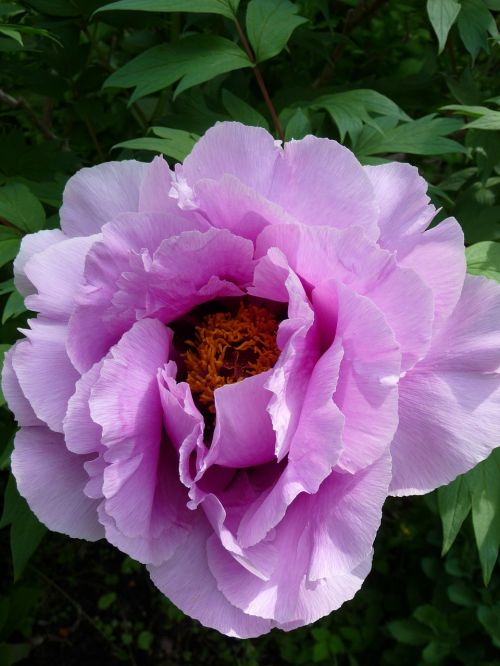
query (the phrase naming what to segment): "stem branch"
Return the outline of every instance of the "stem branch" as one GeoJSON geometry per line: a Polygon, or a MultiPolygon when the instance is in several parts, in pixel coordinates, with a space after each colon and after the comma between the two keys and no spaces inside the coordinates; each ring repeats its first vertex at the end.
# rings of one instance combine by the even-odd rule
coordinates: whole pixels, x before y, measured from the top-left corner
{"type": "Polygon", "coordinates": [[[253,66],[254,74],[270,114],[277,133],[282,142],[285,140],[285,135],[271,98],[268,91],[259,68],[256,62],[255,55],[238,20],[235,20],[237,31],[244,49],[250,60],[253,66]]]}

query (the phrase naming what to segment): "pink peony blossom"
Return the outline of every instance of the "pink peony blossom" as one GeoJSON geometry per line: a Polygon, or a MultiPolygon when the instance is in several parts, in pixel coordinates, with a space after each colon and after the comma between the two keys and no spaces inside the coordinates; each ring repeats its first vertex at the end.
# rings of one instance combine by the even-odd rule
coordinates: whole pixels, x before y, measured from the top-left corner
{"type": "Polygon", "coordinates": [[[428,229],[435,212],[415,167],[397,163],[363,168],[350,151],[333,141],[310,136],[281,146],[265,130],[224,122],[209,130],[174,174],[160,156],[148,164],[135,161],[112,162],[80,171],[66,184],[60,227],[25,237],[15,264],[16,284],[37,316],[5,359],[3,389],[20,425],[11,464],[20,491],[40,520],[53,530],[88,540],[103,538],[148,567],[154,584],[185,613],[226,634],[243,638],[312,623],[353,597],[370,571],[373,545],[386,495],[422,494],[447,483],[485,458],[500,441],[500,286],[484,278],[466,276],[462,232],[454,218],[428,229]]]}

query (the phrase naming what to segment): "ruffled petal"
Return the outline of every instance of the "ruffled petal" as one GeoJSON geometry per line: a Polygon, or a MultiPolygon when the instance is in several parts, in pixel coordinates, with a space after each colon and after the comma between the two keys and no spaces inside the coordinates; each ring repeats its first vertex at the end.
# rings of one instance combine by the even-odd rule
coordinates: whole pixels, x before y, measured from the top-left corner
{"type": "Polygon", "coordinates": [[[379,244],[384,248],[391,250],[397,250],[400,242],[404,239],[417,235],[425,230],[437,212],[426,193],[428,186],[426,182],[419,174],[417,168],[407,164],[395,162],[376,166],[365,166],[364,170],[372,184],[379,210],[378,223],[380,230],[379,244]]]}
{"type": "Polygon", "coordinates": [[[268,490],[263,489],[258,498],[249,504],[238,527],[238,542],[245,548],[254,545],[260,541],[282,520],[294,499],[301,493],[314,494],[339,461],[342,451],[342,432],[344,424],[343,416],[333,400],[342,357],[342,349],[338,343],[334,343],[319,359],[306,382],[300,386],[303,393],[303,403],[296,416],[296,428],[291,438],[286,467],[279,477],[268,490]]]}
{"type": "Polygon", "coordinates": [[[106,529],[107,538],[125,552],[144,563],[159,564],[171,555],[187,536],[192,518],[185,506],[188,495],[179,482],[174,449],[162,436],[162,409],[156,374],[168,358],[172,334],[160,321],[146,319],[138,322],[125,334],[103,362],[99,377],[91,390],[90,411],[92,418],[102,429],[101,442],[107,449],[102,456],[105,461],[102,490],[105,500],[99,511],[100,519],[106,529]]]}
{"type": "Polygon", "coordinates": [[[99,232],[104,224],[110,221],[119,214],[125,212],[137,212],[139,207],[140,186],[149,165],[133,160],[127,160],[118,162],[108,162],[93,167],[80,169],[67,183],[63,195],[63,204],[60,211],[61,227],[64,233],[71,237],[92,235],[99,232]]]}
{"type": "Polygon", "coordinates": [[[219,180],[227,174],[235,177],[244,184],[260,194],[267,196],[272,183],[276,161],[281,157],[281,148],[277,146],[272,136],[266,130],[256,127],[251,127],[235,122],[217,123],[204,134],[184,161],[182,167],[176,167],[177,181],[185,181],[191,188],[201,179],[219,180]]]}
{"type": "Polygon", "coordinates": [[[253,246],[250,241],[234,235],[227,230],[211,229],[203,233],[196,231],[187,231],[163,241],[152,258],[147,255],[137,256],[127,272],[123,273],[117,284],[118,290],[113,299],[114,306],[128,318],[154,317],[168,323],[182,316],[201,303],[218,298],[244,295],[243,288],[250,283],[253,270],[253,246]]]}
{"type": "Polygon", "coordinates": [[[464,250],[464,234],[458,222],[453,218],[448,218],[435,227],[426,231],[415,238],[402,242],[399,247],[397,255],[398,263],[402,266],[412,269],[432,290],[434,301],[434,329],[439,329],[454,309],[461,295],[466,272],[466,262],[464,250]]]}
{"type": "Polygon", "coordinates": [[[179,215],[166,215],[155,213],[120,214],[112,223],[104,225],[102,232],[103,240],[95,243],[87,255],[84,274],[85,284],[78,296],[78,304],[70,319],[68,339],[68,352],[73,363],[80,372],[88,371],[95,362],[99,361],[130,327],[136,319],[136,313],[117,309],[113,304],[113,297],[117,289],[117,282],[122,274],[130,270],[131,258],[142,253],[154,254],[163,240],[189,229],[205,228],[206,224],[193,220],[189,223],[179,215]]]}
{"type": "Polygon", "coordinates": [[[312,286],[320,284],[325,280],[332,279],[342,282],[361,294],[368,296],[382,311],[401,348],[403,370],[410,368],[427,353],[430,344],[434,315],[434,303],[432,289],[425,282],[425,276],[419,271],[399,265],[395,257],[367,239],[359,226],[341,231],[326,227],[307,227],[303,225],[274,225],[266,228],[257,239],[256,254],[259,258],[272,247],[280,248],[284,252],[291,267],[300,277],[312,286]]]}
{"type": "Polygon", "coordinates": [[[277,163],[268,198],[281,206],[301,223],[312,226],[323,225],[339,228],[345,228],[355,225],[362,227],[366,235],[375,240],[380,232],[377,225],[378,209],[372,184],[352,152],[338,143],[328,139],[308,136],[299,141],[291,141],[285,144],[282,158],[277,163]]]}
{"type": "Polygon", "coordinates": [[[88,251],[95,242],[100,239],[100,234],[91,236],[72,238],[54,244],[32,256],[25,264],[24,271],[27,278],[35,288],[37,293],[26,297],[26,306],[30,309],[38,312],[42,315],[63,321],[67,321],[75,307],[76,303],[75,298],[79,288],[83,282],[83,275],[85,262],[88,251]]]}
{"type": "Polygon", "coordinates": [[[63,423],[64,435],[67,448],[74,453],[83,454],[97,453],[102,449],[101,442],[102,428],[91,418],[89,402],[92,390],[100,375],[103,361],[99,361],[77,381],[74,393],[69,401],[67,411],[63,423]]]}
{"type": "Polygon", "coordinates": [[[63,436],[44,427],[22,428],[16,435],[14,450],[12,454],[12,469],[20,493],[26,500],[35,514],[49,529],[63,533],[73,537],[94,541],[105,535],[97,520],[97,502],[86,497],[83,490],[88,478],[82,465],[85,459],[70,452],[66,449],[63,436]]]}
{"type": "Polygon", "coordinates": [[[269,632],[273,625],[270,621],[248,615],[229,603],[225,597],[219,590],[215,579],[208,567],[206,550],[207,541],[213,532],[207,521],[200,516],[188,539],[178,548],[174,556],[159,567],[148,567],[153,583],[177,606],[186,614],[200,621],[205,626],[213,628],[226,635],[241,638],[250,638],[269,632]]]}
{"type": "Polygon", "coordinates": [[[63,420],[67,410],[68,402],[74,391],[79,375],[71,363],[66,351],[66,326],[43,318],[30,320],[31,330],[24,331],[27,338],[17,343],[12,359],[13,367],[22,390],[32,407],[37,417],[46,423],[55,432],[63,433],[63,420]]]}
{"type": "Polygon", "coordinates": [[[24,270],[27,262],[36,254],[68,238],[58,229],[52,230],[43,230],[36,233],[27,235],[23,237],[19,251],[14,261],[13,267],[14,271],[14,281],[17,289],[23,296],[27,296],[36,292],[36,289],[26,275],[24,270]]]}
{"type": "Polygon", "coordinates": [[[23,341],[18,341],[5,353],[2,371],[2,391],[8,404],[10,409],[14,414],[17,423],[21,426],[40,426],[44,425],[43,421],[37,418],[31,405],[22,391],[17,377],[14,370],[12,361],[16,348],[23,341]]]}
{"type": "Polygon", "coordinates": [[[344,450],[339,463],[342,468],[350,472],[355,472],[374,462],[388,449],[398,424],[398,383],[400,374],[401,358],[400,349],[382,313],[371,300],[356,293],[346,286],[327,281],[313,291],[313,300],[316,315],[321,326],[331,328],[330,320],[332,307],[337,311],[335,341],[344,351],[338,374],[338,380],[333,399],[345,419],[342,437],[344,450]]]}
{"type": "Polygon", "coordinates": [[[500,442],[500,335],[498,328],[500,317],[500,287],[492,281],[467,275],[462,295],[453,313],[434,341],[429,357],[406,375],[400,382],[400,423],[391,448],[395,473],[390,489],[393,495],[423,494],[448,483],[486,458],[500,442]]]}
{"type": "Polygon", "coordinates": [[[315,495],[302,495],[291,505],[281,523],[276,527],[272,547],[277,550],[275,569],[267,579],[257,576],[244,567],[213,537],[209,540],[208,559],[210,568],[216,579],[219,588],[229,602],[249,614],[275,621],[279,626],[308,624],[336,609],[353,596],[369,572],[374,538],[380,523],[382,506],[386,497],[391,475],[390,457],[386,454],[374,464],[356,475],[331,474],[315,495]]]}

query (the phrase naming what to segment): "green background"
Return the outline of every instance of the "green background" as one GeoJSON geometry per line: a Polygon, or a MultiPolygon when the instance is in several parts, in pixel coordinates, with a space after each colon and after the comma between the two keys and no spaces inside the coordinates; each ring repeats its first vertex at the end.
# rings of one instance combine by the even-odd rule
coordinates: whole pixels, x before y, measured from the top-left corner
{"type": "MultiPolygon", "coordinates": [[[[299,139],[309,133],[337,139],[352,149],[363,163],[376,164],[389,160],[410,161],[428,180],[433,201],[441,209],[438,219],[454,214],[465,231],[469,272],[500,280],[500,119],[499,0],[250,0],[124,0],[112,3],[95,0],[27,0],[0,4],[0,353],[9,348],[28,316],[12,282],[12,262],[23,234],[56,227],[64,183],[78,168],[111,159],[134,158],[148,160],[159,151],[173,164],[187,154],[198,137],[217,120],[233,119],[267,128],[278,137],[299,139]]],[[[0,534],[0,664],[81,666],[210,664],[253,665],[300,664],[366,665],[435,664],[500,665],[500,577],[495,567],[500,541],[500,456],[497,452],[472,472],[427,497],[388,500],[376,544],[373,571],[354,600],[315,625],[286,634],[276,631],[259,639],[242,641],[226,638],[181,615],[152,585],[144,569],[106,543],[91,544],[46,532],[18,494],[8,466],[16,425],[2,399],[0,409],[0,485],[5,499],[0,534]]]]}

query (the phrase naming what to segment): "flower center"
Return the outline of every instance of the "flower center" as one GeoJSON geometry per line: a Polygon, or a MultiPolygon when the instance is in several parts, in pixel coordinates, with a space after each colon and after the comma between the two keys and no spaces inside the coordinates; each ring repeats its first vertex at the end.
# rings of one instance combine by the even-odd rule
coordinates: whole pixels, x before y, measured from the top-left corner
{"type": "Polygon", "coordinates": [[[271,368],[278,359],[279,351],[276,342],[278,323],[274,315],[265,308],[252,304],[241,303],[236,316],[229,312],[219,312],[205,316],[195,328],[195,339],[186,341],[188,350],[182,354],[186,365],[187,379],[192,392],[197,398],[200,404],[213,413],[215,412],[213,392],[217,388],[240,381],[247,377],[261,373],[271,368]]]}

